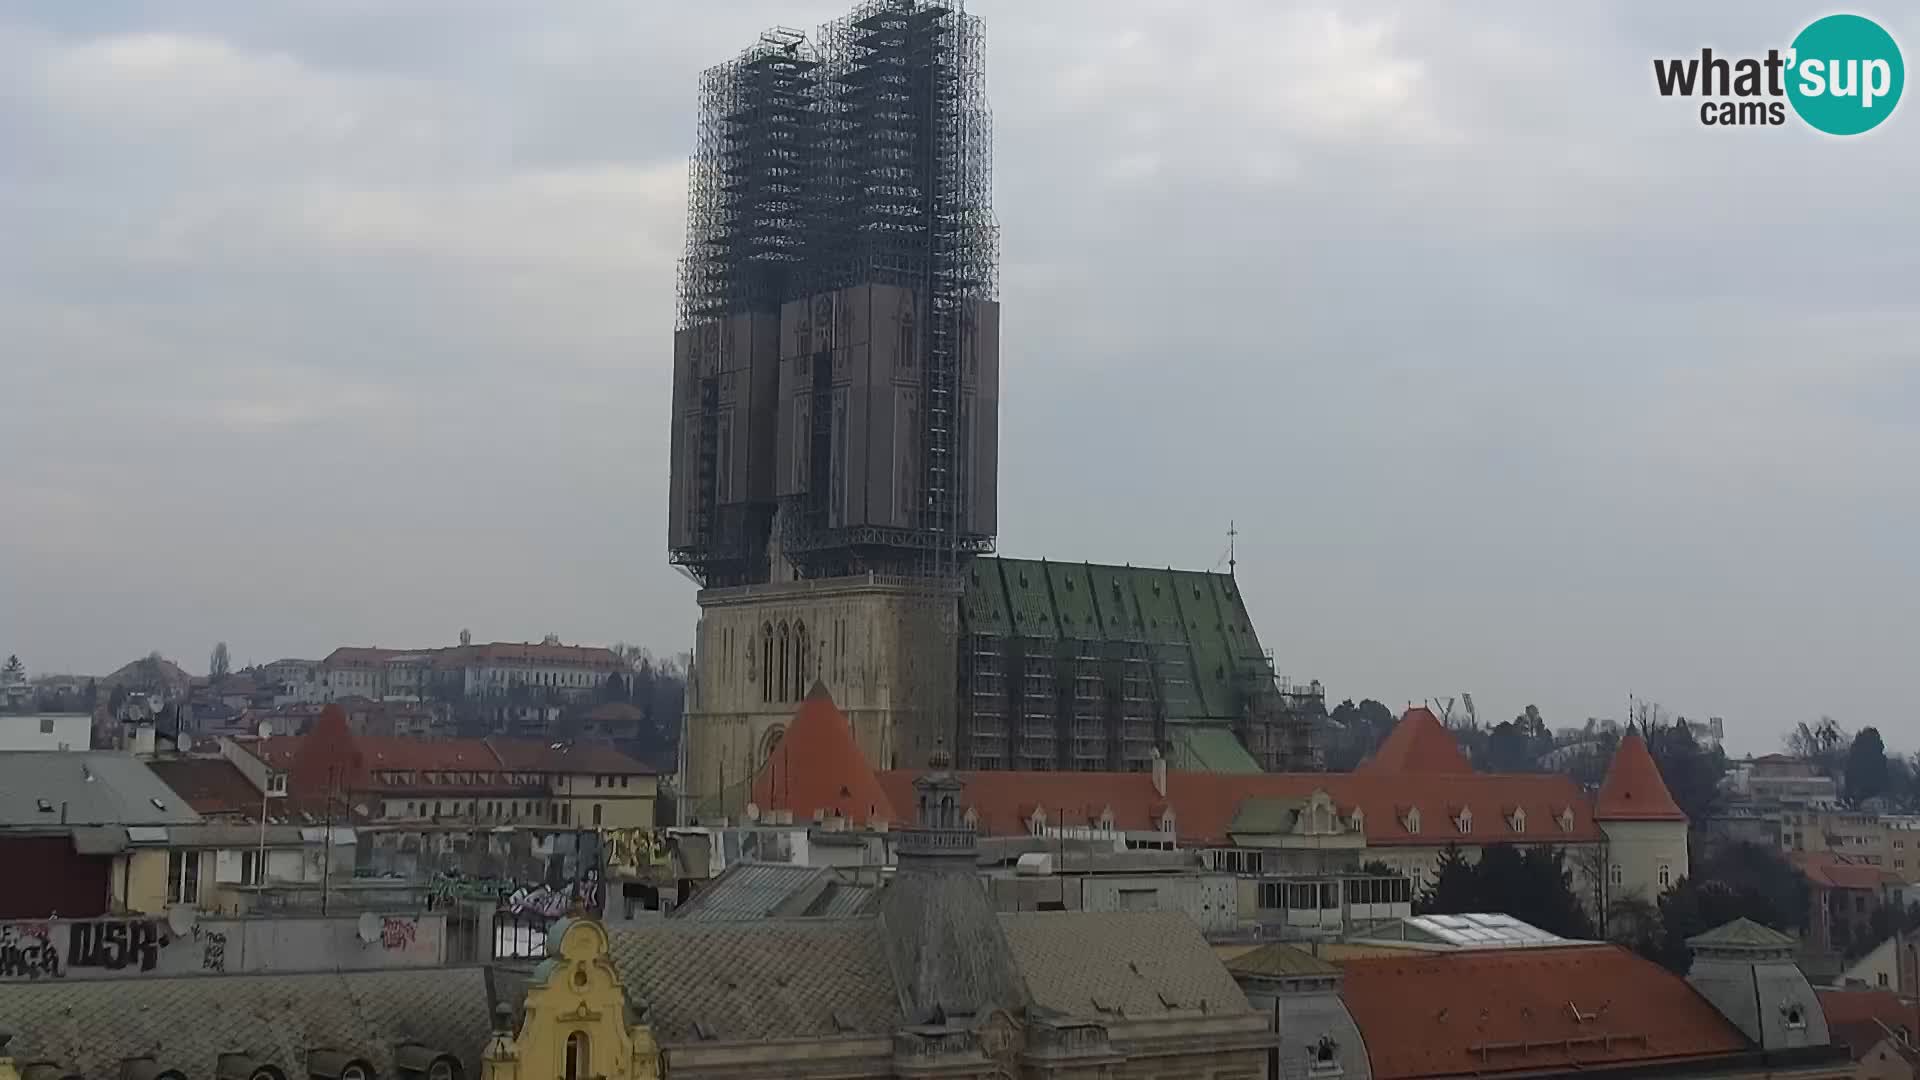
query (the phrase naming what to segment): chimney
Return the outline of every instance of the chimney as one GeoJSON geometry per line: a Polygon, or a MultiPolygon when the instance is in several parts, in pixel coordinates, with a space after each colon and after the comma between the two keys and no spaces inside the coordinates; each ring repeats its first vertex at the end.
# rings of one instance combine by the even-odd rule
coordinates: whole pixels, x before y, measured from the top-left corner
{"type": "Polygon", "coordinates": [[[1166,762],[1157,747],[1152,750],[1151,767],[1152,783],[1158,797],[1165,798],[1167,793],[1167,775],[1166,762]]]}
{"type": "Polygon", "coordinates": [[[136,725],[132,751],[135,756],[144,757],[152,757],[155,752],[155,725],[149,721],[142,721],[136,725]]]}

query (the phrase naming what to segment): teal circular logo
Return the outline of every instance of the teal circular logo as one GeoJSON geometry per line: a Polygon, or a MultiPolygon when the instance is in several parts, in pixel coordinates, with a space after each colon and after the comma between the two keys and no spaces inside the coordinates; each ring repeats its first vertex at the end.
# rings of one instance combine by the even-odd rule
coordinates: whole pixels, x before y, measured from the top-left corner
{"type": "Polygon", "coordinates": [[[1874,21],[1857,15],[1839,14],[1822,18],[1805,27],[1793,41],[1787,95],[1796,113],[1812,127],[1832,135],[1852,135],[1867,132],[1885,120],[1899,101],[1904,84],[1904,67],[1900,51],[1892,36],[1874,21]]]}

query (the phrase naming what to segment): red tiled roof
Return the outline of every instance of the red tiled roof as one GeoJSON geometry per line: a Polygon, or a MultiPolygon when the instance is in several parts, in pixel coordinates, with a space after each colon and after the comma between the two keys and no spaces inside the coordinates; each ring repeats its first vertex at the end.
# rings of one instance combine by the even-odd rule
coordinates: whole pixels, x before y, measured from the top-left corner
{"type": "Polygon", "coordinates": [[[1681,978],[1619,946],[1596,944],[1536,949],[1407,954],[1345,961],[1343,998],[1366,1043],[1375,1080],[1561,1071],[1582,1066],[1655,1063],[1741,1053],[1749,1044],[1739,1031],[1681,978]]]}
{"type": "MultiPolygon", "coordinates": [[[[1571,777],[1555,774],[1390,775],[1351,773],[1239,774],[1168,772],[1166,797],[1158,795],[1147,773],[1019,772],[956,773],[964,785],[960,802],[975,810],[981,831],[989,836],[1023,834],[1032,808],[1044,808],[1050,824],[1085,824],[1110,806],[1117,829],[1141,832],[1157,828],[1155,808],[1164,803],[1173,810],[1178,837],[1193,842],[1223,842],[1243,803],[1249,799],[1302,799],[1324,789],[1344,815],[1360,808],[1367,846],[1433,846],[1449,842],[1569,843],[1599,840],[1600,834],[1584,797],[1571,777]],[[1475,811],[1474,832],[1462,835],[1451,820],[1462,808],[1475,811]],[[1515,832],[1506,818],[1509,806],[1526,810],[1525,831],[1515,832]],[[1409,833],[1404,818],[1411,807],[1421,809],[1421,832],[1409,833]],[[1562,831],[1558,818],[1566,808],[1573,812],[1572,830],[1562,831]]],[[[911,783],[920,773],[911,769],[879,773],[879,781],[896,805],[911,805],[911,783]]]]}
{"type": "Polygon", "coordinates": [[[485,740],[503,766],[509,769],[550,773],[652,775],[657,771],[611,746],[594,742],[553,743],[540,740],[495,737],[485,740]]]}
{"type": "Polygon", "coordinates": [[[335,649],[321,662],[323,666],[330,668],[351,667],[370,667],[383,665],[394,656],[402,654],[400,650],[370,647],[351,647],[343,646],[335,649]]]}
{"type": "MultiPolygon", "coordinates": [[[[327,705],[310,729],[286,755],[289,792],[298,797],[324,796],[328,792],[342,788],[364,787],[367,781],[364,761],[348,726],[346,712],[339,705],[327,705]]],[[[270,752],[282,749],[282,744],[293,740],[269,739],[270,752]]]]}
{"type": "Polygon", "coordinates": [[[1908,1040],[1920,1036],[1920,1007],[1904,1001],[1892,990],[1822,990],[1817,991],[1822,1009],[1829,1023],[1834,1041],[1848,1046],[1856,1061],[1886,1038],[1895,1036],[1904,1031],[1908,1040]]]}
{"type": "Polygon", "coordinates": [[[497,642],[485,644],[415,650],[369,647],[338,647],[320,663],[325,667],[378,667],[402,657],[432,660],[438,667],[466,663],[510,663],[514,662],[585,665],[612,671],[621,666],[618,658],[609,648],[594,646],[497,642]]]}
{"type": "Polygon", "coordinates": [[[257,821],[263,798],[262,792],[234,765],[223,758],[157,758],[148,762],[149,769],[195,811],[204,815],[225,814],[245,814],[257,821]]]}
{"type": "MultiPolygon", "coordinates": [[[[1126,831],[1150,831],[1158,828],[1153,808],[1164,800],[1155,790],[1149,773],[1136,773],[984,771],[954,773],[963,785],[959,802],[975,811],[977,831],[990,837],[1028,834],[1028,820],[1038,810],[1050,826],[1097,823],[1105,811],[1111,809],[1114,829],[1126,831]]],[[[895,805],[914,806],[913,781],[924,773],[917,770],[894,770],[880,774],[880,783],[895,805]]],[[[1181,836],[1189,834],[1183,805],[1177,796],[1172,801],[1181,836]]],[[[1217,780],[1229,779],[1211,774],[1201,774],[1217,780]]],[[[1183,774],[1169,774],[1169,791],[1174,777],[1183,774]]]]}
{"type": "Polygon", "coordinates": [[[1425,774],[1465,774],[1474,771],[1457,741],[1432,711],[1424,707],[1414,707],[1407,710],[1400,721],[1372,757],[1355,770],[1362,773],[1425,774]]]}
{"type": "Polygon", "coordinates": [[[1595,801],[1594,812],[1599,820],[1688,821],[1687,817],[1674,801],[1641,735],[1630,730],[1620,741],[1595,801]]]}
{"type": "Polygon", "coordinates": [[[781,740],[752,782],[753,801],[765,809],[791,810],[796,820],[806,819],[823,810],[860,824],[879,819],[899,823],[893,807],[914,805],[910,785],[902,802],[891,800],[858,747],[849,724],[823,685],[817,684],[796,711],[781,740]]]}
{"type": "Polygon", "coordinates": [[[1853,862],[1829,852],[1793,852],[1788,857],[1814,885],[1830,888],[1858,890],[1877,890],[1883,885],[1902,883],[1899,877],[1871,864],[1853,862]]]}
{"type": "MultiPolygon", "coordinates": [[[[656,770],[611,746],[599,743],[550,743],[538,740],[499,738],[482,739],[412,738],[393,736],[355,736],[347,729],[345,712],[338,704],[327,706],[308,735],[239,741],[273,766],[289,769],[289,787],[297,796],[324,792],[329,785],[367,791],[387,787],[379,774],[389,771],[494,773],[504,771],[567,774],[656,775],[656,770]]],[[[425,785],[416,781],[402,787],[416,789],[425,785]]],[[[481,786],[499,786],[497,782],[481,781],[481,786]]]]}
{"type": "Polygon", "coordinates": [[[361,751],[368,770],[434,770],[457,771],[493,770],[502,764],[486,740],[453,738],[439,739],[417,739],[394,736],[362,736],[353,739],[361,751]]]}
{"type": "Polygon", "coordinates": [[[605,669],[617,669],[620,665],[618,658],[609,648],[589,646],[510,643],[493,643],[481,645],[458,647],[448,652],[463,656],[471,662],[488,663],[504,663],[513,662],[583,664],[605,669]]]}

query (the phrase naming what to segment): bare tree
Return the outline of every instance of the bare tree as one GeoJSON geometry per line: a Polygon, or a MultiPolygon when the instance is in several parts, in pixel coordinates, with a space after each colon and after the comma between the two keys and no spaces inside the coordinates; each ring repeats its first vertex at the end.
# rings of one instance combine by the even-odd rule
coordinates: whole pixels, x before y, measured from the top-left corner
{"type": "Polygon", "coordinates": [[[231,669],[230,652],[227,643],[219,640],[213,648],[209,662],[209,674],[212,681],[217,683],[225,679],[229,674],[231,669]]]}

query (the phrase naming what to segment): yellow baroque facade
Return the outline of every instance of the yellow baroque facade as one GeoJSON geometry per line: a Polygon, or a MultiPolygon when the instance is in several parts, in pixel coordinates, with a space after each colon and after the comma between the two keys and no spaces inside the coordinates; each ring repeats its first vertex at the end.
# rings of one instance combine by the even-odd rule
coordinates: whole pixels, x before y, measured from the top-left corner
{"type": "Polygon", "coordinates": [[[483,1056],[482,1080],[657,1080],[661,1076],[659,1047],[643,1018],[629,1018],[627,995],[610,955],[608,934],[598,922],[570,917],[552,927],[549,956],[533,972],[518,1024],[502,1024],[483,1056]]]}

